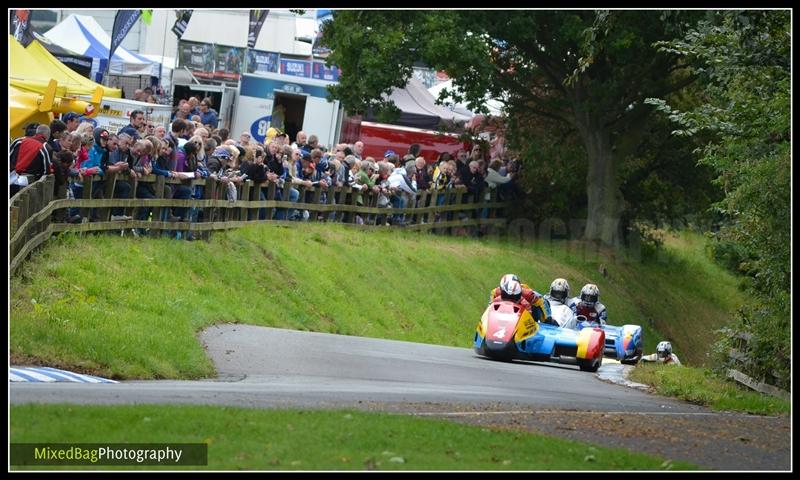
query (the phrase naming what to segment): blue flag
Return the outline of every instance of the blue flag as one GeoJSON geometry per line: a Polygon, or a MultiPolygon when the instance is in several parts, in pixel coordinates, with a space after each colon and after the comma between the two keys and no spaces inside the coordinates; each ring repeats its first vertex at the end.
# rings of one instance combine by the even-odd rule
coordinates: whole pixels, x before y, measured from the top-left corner
{"type": "Polygon", "coordinates": [[[111,43],[109,51],[108,65],[110,65],[114,52],[134,25],[141,15],[141,10],[118,10],[117,14],[116,14],[111,37],[111,43]]]}

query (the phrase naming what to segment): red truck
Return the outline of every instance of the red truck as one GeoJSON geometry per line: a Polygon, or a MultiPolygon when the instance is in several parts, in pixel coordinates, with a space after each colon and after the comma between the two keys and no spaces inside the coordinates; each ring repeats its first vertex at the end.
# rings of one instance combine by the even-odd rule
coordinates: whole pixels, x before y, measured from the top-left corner
{"type": "Polygon", "coordinates": [[[467,144],[461,141],[457,135],[453,134],[402,126],[376,123],[364,121],[358,122],[345,120],[340,141],[352,144],[359,140],[365,144],[362,158],[372,157],[377,161],[382,160],[386,151],[391,150],[400,156],[405,155],[412,144],[419,144],[421,148],[421,154],[429,164],[436,161],[441,153],[448,152],[455,156],[458,150],[468,148],[467,144]]]}

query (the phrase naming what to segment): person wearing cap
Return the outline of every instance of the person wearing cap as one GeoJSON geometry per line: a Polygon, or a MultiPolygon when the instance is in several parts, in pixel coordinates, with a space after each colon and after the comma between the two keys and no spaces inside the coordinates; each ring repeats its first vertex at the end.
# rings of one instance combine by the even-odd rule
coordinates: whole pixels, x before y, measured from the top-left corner
{"type": "MultiPolygon", "coordinates": [[[[308,189],[305,193],[305,203],[313,203],[314,190],[309,190],[317,186],[325,190],[329,185],[313,160],[321,156],[321,152],[315,150],[310,153],[303,153],[302,160],[302,166],[299,172],[299,178],[293,181],[294,184],[306,187],[308,189]]],[[[304,213],[304,218],[307,218],[306,213],[304,213]]]]}
{"type": "Polygon", "coordinates": [[[62,121],[66,124],[66,128],[67,132],[74,132],[78,127],[80,123],[80,115],[74,112],[68,112],[62,116],[62,121]]]}

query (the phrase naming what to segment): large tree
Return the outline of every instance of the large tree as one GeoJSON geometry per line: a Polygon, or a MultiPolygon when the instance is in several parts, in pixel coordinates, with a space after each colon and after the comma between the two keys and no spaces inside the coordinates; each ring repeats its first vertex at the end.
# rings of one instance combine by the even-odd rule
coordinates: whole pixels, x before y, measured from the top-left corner
{"type": "Polygon", "coordinates": [[[702,16],[700,12],[617,11],[337,11],[332,20],[323,26],[323,40],[333,51],[329,60],[343,71],[339,84],[331,88],[332,94],[352,111],[393,109],[385,100],[393,87],[403,87],[412,73],[412,66],[419,62],[448,73],[461,93],[451,92],[457,101],[464,99],[473,109],[481,109],[486,96],[505,99],[509,116],[531,114],[566,124],[577,132],[585,148],[587,159],[586,187],[588,208],[585,236],[612,245],[618,244],[623,203],[618,167],[620,160],[632,152],[642,140],[644,121],[653,108],[643,102],[646,97],[662,97],[690,83],[693,77],[686,74],[682,60],[652,47],[655,42],[680,37],[686,21],[702,16]]]}

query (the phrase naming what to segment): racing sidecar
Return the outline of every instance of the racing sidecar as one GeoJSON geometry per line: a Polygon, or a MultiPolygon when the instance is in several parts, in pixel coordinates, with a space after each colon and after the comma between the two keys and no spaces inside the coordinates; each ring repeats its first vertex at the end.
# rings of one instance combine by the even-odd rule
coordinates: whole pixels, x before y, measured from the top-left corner
{"type": "Polygon", "coordinates": [[[474,338],[474,348],[477,354],[494,359],[507,360],[517,359],[539,361],[561,361],[574,358],[581,370],[595,372],[601,366],[605,342],[605,334],[602,329],[589,327],[578,330],[537,322],[528,310],[519,305],[509,301],[494,301],[487,308],[477,326],[474,338]]]}

